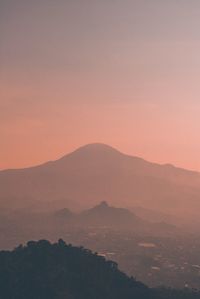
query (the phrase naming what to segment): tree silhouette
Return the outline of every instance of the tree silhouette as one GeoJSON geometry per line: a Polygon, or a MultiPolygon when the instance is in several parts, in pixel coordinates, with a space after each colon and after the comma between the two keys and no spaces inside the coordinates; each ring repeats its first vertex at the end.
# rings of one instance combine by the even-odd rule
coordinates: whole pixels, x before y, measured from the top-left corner
{"type": "Polygon", "coordinates": [[[127,276],[118,269],[117,264],[111,261],[106,261],[103,257],[93,253],[87,249],[75,247],[68,245],[61,238],[57,243],[53,244],[43,239],[37,242],[33,241],[28,242],[26,246],[21,245],[12,251],[0,251],[0,298],[5,299],[100,299],[176,299],[192,299],[200,298],[198,293],[193,292],[166,290],[165,289],[155,290],[150,289],[141,283],[127,276]]]}

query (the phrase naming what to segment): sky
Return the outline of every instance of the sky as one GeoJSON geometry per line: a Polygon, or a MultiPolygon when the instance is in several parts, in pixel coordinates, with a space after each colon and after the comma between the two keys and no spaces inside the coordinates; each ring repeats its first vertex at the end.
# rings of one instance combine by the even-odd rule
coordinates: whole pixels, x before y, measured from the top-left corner
{"type": "Polygon", "coordinates": [[[142,157],[150,161],[161,163],[170,163],[184,168],[200,170],[200,83],[200,4],[199,0],[43,0],[0,0],[0,169],[26,167],[57,159],[78,147],[87,143],[100,142],[111,145],[126,153],[142,157]]]}

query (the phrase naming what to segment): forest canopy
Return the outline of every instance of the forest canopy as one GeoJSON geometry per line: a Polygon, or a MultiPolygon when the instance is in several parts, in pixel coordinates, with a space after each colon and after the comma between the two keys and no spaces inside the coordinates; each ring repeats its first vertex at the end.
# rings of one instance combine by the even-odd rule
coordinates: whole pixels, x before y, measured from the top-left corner
{"type": "Polygon", "coordinates": [[[52,244],[48,241],[44,240],[37,241],[29,241],[25,247],[21,245],[12,251],[0,251],[0,298],[9,299],[60,299],[64,298],[69,299],[132,299],[172,299],[192,299],[200,298],[198,292],[166,290],[167,289],[154,290],[149,288],[118,270],[117,263],[110,261],[106,261],[105,258],[82,247],[75,247],[68,245],[61,239],[56,243],[52,244]]]}

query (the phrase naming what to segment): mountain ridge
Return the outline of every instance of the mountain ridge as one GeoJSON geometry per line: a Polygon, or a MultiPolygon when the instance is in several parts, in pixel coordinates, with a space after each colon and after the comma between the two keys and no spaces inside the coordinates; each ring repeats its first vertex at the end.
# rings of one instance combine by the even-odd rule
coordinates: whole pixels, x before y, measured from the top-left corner
{"type": "Polygon", "coordinates": [[[112,229],[120,231],[136,231],[138,232],[155,234],[162,233],[174,233],[179,231],[176,228],[176,227],[161,221],[152,223],[152,222],[145,220],[134,213],[128,209],[109,205],[106,201],[103,201],[98,204],[90,208],[79,213],[73,213],[68,209],[64,208],[53,213],[53,220],[56,217],[57,220],[69,225],[83,228],[90,227],[103,228],[112,229]]]}
{"type": "Polygon", "coordinates": [[[194,212],[200,205],[200,174],[198,173],[168,165],[162,165],[145,161],[144,159],[124,154],[114,148],[104,144],[95,143],[83,146],[57,160],[48,162],[37,166],[22,169],[8,170],[0,171],[0,194],[1,206],[6,204],[7,200],[11,200],[15,204],[23,201],[22,205],[27,204],[28,201],[54,201],[67,200],[73,206],[75,202],[87,207],[98,202],[103,198],[108,198],[112,204],[124,206],[133,206],[137,205],[166,210],[176,210],[186,208],[187,213],[194,205],[194,212]]]}
{"type": "Polygon", "coordinates": [[[153,165],[157,165],[157,166],[169,168],[192,173],[192,174],[196,174],[200,175],[200,171],[188,169],[183,167],[180,167],[170,163],[164,163],[164,164],[156,162],[153,162],[138,156],[133,155],[124,153],[121,151],[112,146],[108,145],[104,143],[100,143],[96,142],[97,143],[90,143],[79,147],[74,150],[71,151],[57,159],[53,160],[45,161],[42,163],[30,166],[19,168],[12,168],[4,169],[0,170],[0,174],[2,172],[13,171],[24,170],[37,168],[43,166],[49,165],[56,162],[65,160],[67,158],[77,154],[78,153],[82,153],[87,151],[91,153],[92,150],[103,150],[104,152],[109,151],[116,154],[116,153],[121,156],[125,156],[131,158],[153,165]]]}

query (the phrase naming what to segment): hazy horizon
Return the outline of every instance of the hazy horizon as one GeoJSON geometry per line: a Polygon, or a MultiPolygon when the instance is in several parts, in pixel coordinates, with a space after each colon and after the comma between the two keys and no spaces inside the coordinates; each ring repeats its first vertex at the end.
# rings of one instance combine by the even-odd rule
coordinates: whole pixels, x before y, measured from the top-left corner
{"type": "Polygon", "coordinates": [[[1,76],[0,121],[0,169],[27,167],[57,158],[84,144],[99,142],[111,145],[125,153],[141,157],[147,160],[163,164],[168,163],[188,169],[200,170],[199,141],[200,122],[199,118],[200,106],[199,96],[200,52],[200,3],[196,0],[189,1],[127,0],[102,1],[92,0],[81,1],[45,0],[41,1],[9,0],[0,0],[0,66],[1,76]]]}

